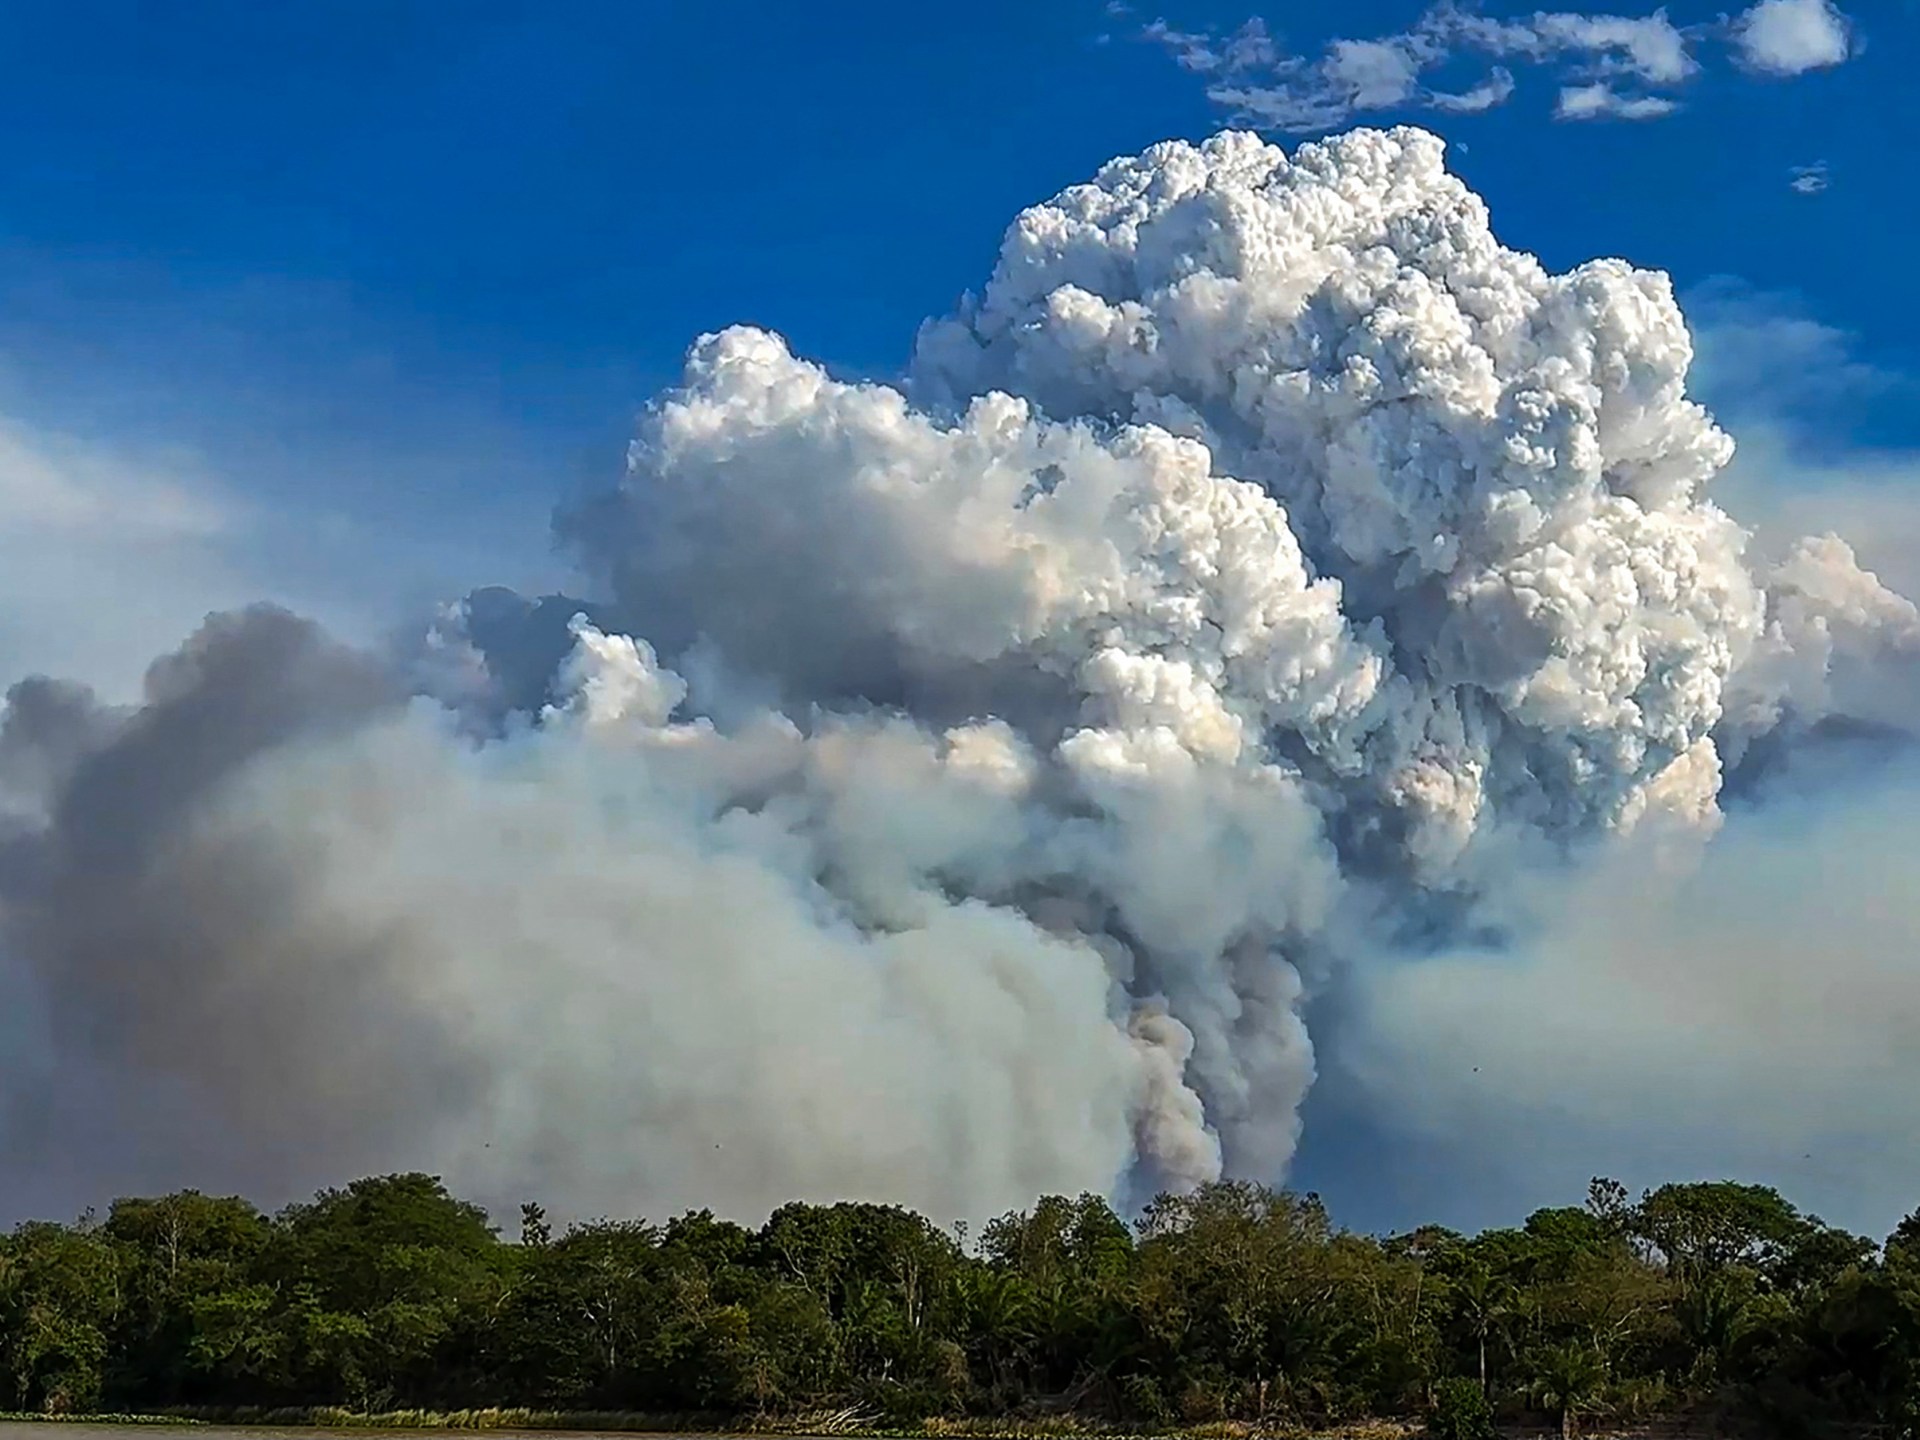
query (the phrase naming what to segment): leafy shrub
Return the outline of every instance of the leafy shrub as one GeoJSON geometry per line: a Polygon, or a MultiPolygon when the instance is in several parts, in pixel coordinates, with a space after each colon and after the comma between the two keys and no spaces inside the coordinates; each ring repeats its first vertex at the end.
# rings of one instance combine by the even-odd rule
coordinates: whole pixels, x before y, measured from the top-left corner
{"type": "Polygon", "coordinates": [[[1486,1395],[1475,1381],[1462,1378],[1448,1378],[1439,1383],[1427,1421],[1427,1433],[1435,1440],[1493,1440],[1496,1435],[1493,1413],[1486,1395]]]}
{"type": "Polygon", "coordinates": [[[1226,1416],[1226,1406],[1218,1385],[1208,1383],[1210,1377],[1193,1377],[1182,1390],[1179,1403],[1180,1420],[1190,1425],[1219,1420],[1226,1416]]]}
{"type": "Polygon", "coordinates": [[[1170,1424],[1174,1419],[1174,1413],[1157,1381],[1151,1375],[1135,1374],[1124,1378],[1121,1383],[1122,1402],[1126,1413],[1132,1418],[1156,1425],[1170,1424]]]}

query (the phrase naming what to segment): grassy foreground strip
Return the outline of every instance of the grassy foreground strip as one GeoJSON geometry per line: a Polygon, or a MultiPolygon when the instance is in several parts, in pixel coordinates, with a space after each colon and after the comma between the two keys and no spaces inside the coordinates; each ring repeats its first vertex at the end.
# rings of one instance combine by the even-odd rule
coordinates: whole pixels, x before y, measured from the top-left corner
{"type": "MultiPolygon", "coordinates": [[[[1026,1440],[1090,1440],[1110,1436],[1178,1435],[1185,1440],[1251,1440],[1255,1436],[1337,1434],[1349,1440],[1404,1440],[1415,1428],[1391,1422],[1343,1427],[1329,1432],[1224,1421],[1167,1429],[1098,1421],[1072,1416],[1019,1419],[987,1417],[933,1418],[911,1425],[887,1424],[872,1414],[851,1410],[817,1411],[785,1416],[744,1417],[718,1414],[570,1411],[506,1408],[435,1411],[411,1409],[365,1412],[336,1407],[222,1408],[182,1409],[143,1419],[144,1423],[372,1430],[509,1430],[653,1434],[743,1435],[897,1437],[901,1440],[996,1440],[997,1436],[1026,1440]]],[[[105,1423],[129,1423],[131,1417],[74,1417],[105,1423]]]]}
{"type": "MultiPolygon", "coordinates": [[[[1317,1428],[1227,1420],[1167,1427],[1147,1427],[1066,1415],[1019,1419],[986,1417],[932,1418],[913,1426],[886,1425],[868,1414],[823,1411],[784,1417],[756,1417],[492,1408],[448,1411],[404,1410],[365,1412],[336,1407],[225,1407],[170,1411],[156,1414],[57,1414],[0,1411],[0,1422],[114,1426],[284,1428],[391,1432],[444,1430],[615,1433],[654,1435],[844,1437],[848,1440],[1393,1440],[1417,1440],[1424,1428],[1407,1422],[1384,1420],[1317,1428]]],[[[1594,1425],[1583,1429],[1580,1440],[1684,1440],[1688,1427],[1594,1425]]],[[[1503,1429],[1508,1440],[1550,1434],[1547,1429],[1503,1429]]]]}
{"type": "Polygon", "coordinates": [[[934,1419],[909,1427],[881,1425],[870,1416],[842,1411],[750,1419],[704,1415],[665,1415],[628,1412],[582,1412],[500,1408],[447,1411],[407,1410],[364,1412],[335,1407],[222,1407],[172,1411],[155,1414],[56,1414],[0,1411],[0,1422],[114,1426],[292,1428],[383,1431],[440,1430],[579,1432],[723,1436],[770,1435],[889,1440],[1096,1440],[1111,1437],[1173,1436],[1183,1440],[1410,1440],[1419,1428],[1396,1422],[1357,1424],[1321,1431],[1229,1421],[1156,1429],[1065,1416],[1015,1420],[978,1417],[934,1419]]]}
{"type": "Polygon", "coordinates": [[[0,1423],[58,1423],[106,1426],[188,1427],[202,1425],[207,1422],[184,1416],[145,1414],[50,1414],[39,1412],[18,1412],[0,1411],[0,1423]]]}
{"type": "Polygon", "coordinates": [[[418,1409],[362,1411],[339,1407],[204,1407],[166,1411],[188,1423],[238,1427],[290,1427],[362,1430],[512,1430],[662,1434],[736,1434],[744,1429],[738,1419],[707,1414],[664,1414],[623,1411],[555,1411],[521,1408],[480,1408],[445,1411],[418,1409]]]}

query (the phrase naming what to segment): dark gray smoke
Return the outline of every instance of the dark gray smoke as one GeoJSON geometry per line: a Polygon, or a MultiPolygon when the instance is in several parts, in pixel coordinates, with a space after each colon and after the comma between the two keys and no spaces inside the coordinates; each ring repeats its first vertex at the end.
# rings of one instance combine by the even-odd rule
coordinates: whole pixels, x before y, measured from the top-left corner
{"type": "Polygon", "coordinates": [[[310,873],[328,857],[303,853],[278,826],[217,824],[211,817],[264,757],[274,764],[296,747],[353,735],[401,702],[386,667],[331,643],[309,621],[263,606],[212,620],[177,653],[154,663],[142,705],[123,713],[98,707],[83,693],[30,680],[12,690],[1,743],[11,795],[34,819],[9,847],[0,880],[9,955],[30,974],[52,1059],[41,1084],[8,1094],[10,1123],[24,1132],[39,1166],[72,1166],[87,1185],[111,1184],[134,1150],[147,1152],[133,1167],[146,1183],[191,1183],[211,1166],[230,1183],[274,1191],[320,1179],[337,1159],[376,1151],[389,1117],[416,1106],[450,1104],[456,1094],[430,1019],[377,986],[384,936],[355,934],[306,913],[310,873]],[[66,1142],[73,1129],[111,1145],[104,1155],[66,1142]]]}

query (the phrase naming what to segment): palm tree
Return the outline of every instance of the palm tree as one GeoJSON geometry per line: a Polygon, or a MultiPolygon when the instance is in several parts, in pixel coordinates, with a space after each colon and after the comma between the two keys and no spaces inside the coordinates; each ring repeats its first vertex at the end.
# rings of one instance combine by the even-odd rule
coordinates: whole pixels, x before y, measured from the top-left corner
{"type": "Polygon", "coordinates": [[[1014,1371],[1030,1363],[1032,1347],[1036,1336],[1039,1306],[1030,1286],[1018,1276],[984,1268],[961,1273],[959,1298],[966,1329],[994,1387],[1003,1388],[1012,1380],[1014,1371]]]}
{"type": "Polygon", "coordinates": [[[1732,1345],[1741,1307],[1730,1286],[1716,1276],[1691,1286],[1675,1307],[1675,1317],[1695,1353],[1694,1374],[1697,1379],[1711,1382],[1718,1379],[1724,1359],[1732,1345]]]}
{"type": "Polygon", "coordinates": [[[1487,1352],[1489,1339],[1509,1315],[1510,1285],[1483,1267],[1477,1266],[1460,1277],[1455,1284],[1455,1295],[1461,1322],[1476,1345],[1479,1383],[1483,1394],[1488,1390],[1487,1352]]]}
{"type": "Polygon", "coordinates": [[[1598,1394],[1604,1381],[1604,1371],[1598,1357],[1585,1346],[1565,1344],[1544,1352],[1535,1362],[1534,1393],[1544,1407],[1558,1416],[1563,1440],[1574,1435],[1575,1422],[1580,1411],[1588,1407],[1598,1394]]]}

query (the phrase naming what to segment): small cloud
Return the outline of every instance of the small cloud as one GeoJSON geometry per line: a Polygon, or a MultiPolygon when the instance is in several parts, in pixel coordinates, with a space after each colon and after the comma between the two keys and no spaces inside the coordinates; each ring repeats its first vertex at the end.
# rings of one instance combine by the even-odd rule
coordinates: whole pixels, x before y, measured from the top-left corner
{"type": "Polygon", "coordinates": [[[1422,60],[1416,48],[1405,43],[1404,36],[1386,40],[1343,40],[1334,42],[1323,65],[1327,82],[1345,95],[1355,110],[1385,109],[1404,102],[1416,93],[1422,60]]]}
{"type": "Polygon", "coordinates": [[[138,693],[138,680],[160,637],[192,628],[207,612],[250,599],[258,584],[246,553],[263,538],[251,532],[253,516],[217,483],[180,461],[134,457],[0,415],[0,686],[31,672],[71,673],[120,697],[138,693]]]}
{"type": "Polygon", "coordinates": [[[1661,118],[1677,110],[1678,103],[1669,98],[1650,95],[1622,95],[1604,81],[1581,86],[1564,87],[1560,92],[1554,113],[1557,120],[1576,121],[1612,119],[1635,121],[1661,118]]]}
{"type": "Polygon", "coordinates": [[[0,509],[12,530],[31,532],[43,539],[77,537],[128,545],[191,543],[218,539],[234,530],[236,517],[228,503],[209,489],[61,436],[33,431],[9,419],[0,419],[0,509]]]}
{"type": "Polygon", "coordinates": [[[1589,71],[1602,76],[1629,75],[1648,84],[1673,85],[1689,78],[1701,68],[1689,51],[1690,33],[1674,26],[1663,11],[1645,17],[1544,13],[1519,21],[1499,21],[1461,13],[1444,5],[1432,13],[1464,45],[1490,54],[1524,58],[1541,63],[1568,56],[1589,57],[1589,71]]]}
{"type": "Polygon", "coordinates": [[[1433,108],[1444,112],[1460,114],[1479,113],[1496,107],[1511,98],[1517,86],[1511,72],[1503,67],[1496,67],[1487,80],[1467,91],[1455,93],[1431,92],[1427,99],[1433,108]]]}
{"type": "Polygon", "coordinates": [[[1824,160],[1811,165],[1792,167],[1789,185],[1795,192],[1805,195],[1815,195],[1825,191],[1829,184],[1828,165],[1824,160]]]}
{"type": "Polygon", "coordinates": [[[1787,77],[1841,64],[1849,58],[1852,46],[1849,21],[1831,0],[1762,0],[1734,21],[1733,38],[1737,59],[1748,69],[1770,75],[1787,77]]]}
{"type": "MultiPolygon", "coordinates": [[[[1162,46],[1180,67],[1194,73],[1211,74],[1226,67],[1226,51],[1217,47],[1215,37],[1203,32],[1188,32],[1175,29],[1163,20],[1157,20],[1145,26],[1142,33],[1145,38],[1162,46]]],[[[1248,22],[1250,26],[1262,23],[1256,20],[1248,22]]]]}

